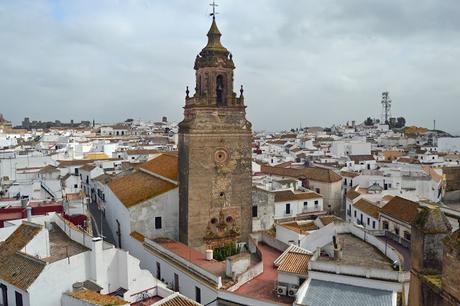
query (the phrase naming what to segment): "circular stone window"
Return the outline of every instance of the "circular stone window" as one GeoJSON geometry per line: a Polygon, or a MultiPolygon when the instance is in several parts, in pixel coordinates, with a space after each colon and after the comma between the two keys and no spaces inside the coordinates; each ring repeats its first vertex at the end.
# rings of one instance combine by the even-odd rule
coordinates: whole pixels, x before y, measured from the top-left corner
{"type": "Polygon", "coordinates": [[[217,218],[212,218],[211,220],[211,224],[216,224],[218,222],[217,218]]]}
{"type": "Polygon", "coordinates": [[[228,154],[226,150],[222,149],[218,149],[214,154],[214,159],[216,163],[221,164],[225,163],[228,159],[228,154]]]}
{"type": "Polygon", "coordinates": [[[226,219],[227,224],[228,223],[232,223],[234,219],[233,218],[232,216],[227,216],[226,219]]]}

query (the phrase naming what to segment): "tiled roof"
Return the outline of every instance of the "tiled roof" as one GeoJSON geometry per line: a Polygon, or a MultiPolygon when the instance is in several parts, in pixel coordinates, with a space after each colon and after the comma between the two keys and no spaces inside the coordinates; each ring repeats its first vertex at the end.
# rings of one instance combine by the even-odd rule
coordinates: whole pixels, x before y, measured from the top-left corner
{"type": "Polygon", "coordinates": [[[178,181],[178,159],[177,155],[168,153],[163,153],[157,157],[145,163],[141,167],[141,169],[145,170],[151,173],[153,173],[171,180],[178,181]]]}
{"type": "Polygon", "coordinates": [[[419,209],[419,204],[415,202],[408,200],[398,196],[395,196],[381,209],[381,213],[397,219],[406,223],[411,224],[415,219],[418,213],[419,209]]]}
{"type": "Polygon", "coordinates": [[[393,293],[391,291],[387,291],[355,286],[344,284],[312,279],[305,295],[302,300],[301,305],[330,306],[340,305],[345,306],[367,306],[371,305],[376,306],[383,306],[392,305],[392,297],[393,293]]]}
{"type": "Polygon", "coordinates": [[[291,251],[287,253],[282,262],[278,268],[278,272],[286,272],[298,274],[304,274],[308,273],[308,264],[312,256],[312,255],[308,254],[293,252],[295,251],[291,251]]]}
{"type": "Polygon", "coordinates": [[[348,200],[352,201],[361,195],[361,193],[359,193],[359,192],[352,189],[348,191],[346,195],[347,199],[350,199],[348,200]]]}
{"type": "Polygon", "coordinates": [[[128,208],[145,201],[151,198],[176,188],[176,185],[143,172],[134,172],[134,173],[116,178],[113,179],[108,185],[120,201],[128,208]]]}
{"type": "Polygon", "coordinates": [[[50,165],[48,165],[46,166],[39,171],[40,174],[44,174],[48,173],[59,172],[59,171],[56,166],[50,165]]]}
{"type": "Polygon", "coordinates": [[[310,251],[300,247],[293,244],[291,244],[281,255],[274,260],[273,264],[275,267],[279,267],[284,260],[285,257],[291,252],[299,253],[302,254],[313,255],[310,251]]]}
{"type": "Polygon", "coordinates": [[[79,166],[94,162],[91,160],[60,160],[58,166],[60,168],[72,166],[79,166]]]}
{"type": "Polygon", "coordinates": [[[22,224],[1,244],[0,251],[0,278],[17,287],[22,289],[27,290],[39,275],[44,268],[46,263],[43,261],[20,252],[42,229],[42,227],[28,224],[22,224]]]}
{"type": "Polygon", "coordinates": [[[349,158],[356,163],[358,163],[362,161],[368,161],[375,160],[374,156],[372,155],[350,155],[349,158]]]}
{"type": "Polygon", "coordinates": [[[294,192],[291,190],[285,190],[281,191],[276,191],[275,194],[275,202],[282,202],[298,200],[318,199],[323,197],[321,195],[315,192],[300,192],[298,191],[294,192]]]}
{"type": "Polygon", "coordinates": [[[327,216],[321,216],[319,217],[322,224],[325,226],[335,221],[343,221],[339,217],[331,215],[327,216]]]}
{"type": "Polygon", "coordinates": [[[80,168],[81,171],[85,171],[89,172],[96,168],[96,166],[92,164],[86,164],[80,168]]]}
{"type": "Polygon", "coordinates": [[[157,150],[143,149],[135,149],[131,150],[127,150],[127,154],[130,155],[143,155],[156,154],[161,152],[157,150]]]}
{"type": "Polygon", "coordinates": [[[199,306],[202,305],[178,293],[175,293],[156,303],[155,306],[199,306]]]}
{"type": "Polygon", "coordinates": [[[126,305],[130,302],[125,301],[118,297],[109,295],[104,295],[94,291],[86,289],[76,291],[70,292],[66,292],[65,294],[79,300],[87,302],[93,305],[105,305],[103,306],[111,305],[115,306],[116,305],[126,305]]]}
{"type": "Polygon", "coordinates": [[[374,219],[378,219],[379,215],[379,207],[368,201],[364,199],[360,199],[360,200],[353,204],[353,207],[357,209],[374,218],[374,219]]]}
{"type": "Polygon", "coordinates": [[[357,172],[347,171],[341,171],[341,175],[345,177],[349,177],[353,178],[358,176],[361,174],[357,172]]]}
{"type": "Polygon", "coordinates": [[[304,221],[292,221],[294,222],[290,222],[279,224],[279,225],[284,227],[295,232],[302,234],[308,234],[309,231],[317,230],[318,228],[314,223],[313,221],[308,222],[304,221]]]}
{"type": "Polygon", "coordinates": [[[104,184],[105,184],[109,183],[112,178],[112,176],[106,174],[102,174],[98,176],[93,179],[93,180],[98,181],[104,184]]]}
{"type": "Polygon", "coordinates": [[[285,176],[299,178],[306,178],[310,180],[331,183],[341,181],[343,178],[332,170],[323,168],[316,167],[302,168],[290,168],[276,167],[261,165],[261,172],[263,173],[281,176],[285,176]]]}

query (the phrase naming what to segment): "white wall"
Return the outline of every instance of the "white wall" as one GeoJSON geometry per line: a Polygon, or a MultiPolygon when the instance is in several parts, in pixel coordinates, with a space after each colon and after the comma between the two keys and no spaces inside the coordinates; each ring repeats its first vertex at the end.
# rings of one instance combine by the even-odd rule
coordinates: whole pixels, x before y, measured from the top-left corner
{"type": "Polygon", "coordinates": [[[129,208],[131,231],[136,231],[151,239],[159,237],[167,237],[174,240],[178,240],[179,208],[179,201],[178,188],[172,189],[174,190],[169,191],[129,208]],[[161,217],[162,223],[162,229],[155,229],[155,217],[161,217]]]}
{"type": "Polygon", "coordinates": [[[438,142],[437,143],[439,152],[460,152],[460,137],[455,138],[453,137],[440,137],[442,138],[438,138],[438,142]]]}
{"type": "Polygon", "coordinates": [[[301,213],[305,212],[309,212],[322,211],[323,209],[323,198],[314,198],[316,199],[300,200],[280,202],[275,202],[275,219],[277,219],[289,217],[293,217],[301,213]],[[291,214],[286,215],[286,204],[290,204],[291,214]],[[305,210],[304,208],[304,202],[308,202],[305,210]],[[315,205],[315,201],[319,201],[317,205],[315,205]]]}

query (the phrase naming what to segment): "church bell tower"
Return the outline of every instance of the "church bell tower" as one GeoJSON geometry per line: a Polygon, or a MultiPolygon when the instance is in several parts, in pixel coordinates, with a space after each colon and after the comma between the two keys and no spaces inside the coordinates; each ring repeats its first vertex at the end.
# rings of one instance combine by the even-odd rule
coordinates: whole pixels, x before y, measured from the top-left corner
{"type": "Polygon", "coordinates": [[[184,111],[184,119],[179,125],[179,211],[180,241],[197,249],[215,248],[231,241],[246,241],[251,230],[251,185],[251,148],[252,138],[251,123],[247,121],[242,86],[238,96],[233,90],[233,72],[235,68],[232,55],[220,42],[221,34],[217,26],[214,12],[213,19],[208,35],[208,43],[196,57],[194,66],[196,78],[195,93],[191,97],[187,87],[184,111]]]}

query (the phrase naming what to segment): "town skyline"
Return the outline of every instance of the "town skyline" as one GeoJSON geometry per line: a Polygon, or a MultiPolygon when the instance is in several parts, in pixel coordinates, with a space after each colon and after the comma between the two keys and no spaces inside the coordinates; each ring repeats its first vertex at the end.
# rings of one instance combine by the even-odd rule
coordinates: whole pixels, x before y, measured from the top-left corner
{"type": "MultiPolygon", "coordinates": [[[[454,17],[458,7],[453,1],[438,6],[434,1],[427,1],[422,6],[399,5],[392,1],[381,5],[361,4],[360,10],[353,11],[353,3],[339,4],[331,0],[327,4],[299,3],[281,5],[274,2],[252,2],[243,6],[221,0],[218,17],[225,44],[231,45],[237,69],[235,84],[245,86],[249,118],[259,130],[280,130],[300,126],[329,126],[353,120],[360,123],[370,116],[380,118],[380,93],[388,90],[393,100],[393,116],[406,118],[407,124],[432,128],[434,119],[438,128],[453,134],[460,134],[454,115],[459,109],[455,85],[459,79],[454,59],[458,54],[459,39],[455,32],[460,27],[454,17]]],[[[179,121],[187,84],[192,90],[193,76],[188,59],[197,53],[206,39],[202,34],[208,27],[210,9],[205,1],[200,5],[178,1],[165,4],[146,1],[125,3],[105,1],[90,5],[87,1],[67,2],[42,1],[27,5],[21,1],[0,4],[0,11],[4,13],[0,38],[4,43],[0,65],[6,73],[1,77],[0,98],[5,103],[2,112],[17,125],[26,116],[39,120],[96,120],[100,122],[114,122],[129,118],[153,119],[165,115],[172,120],[179,121]],[[11,109],[6,106],[19,104],[25,107],[11,109]],[[36,27],[24,27],[30,21],[36,27]]]]}

